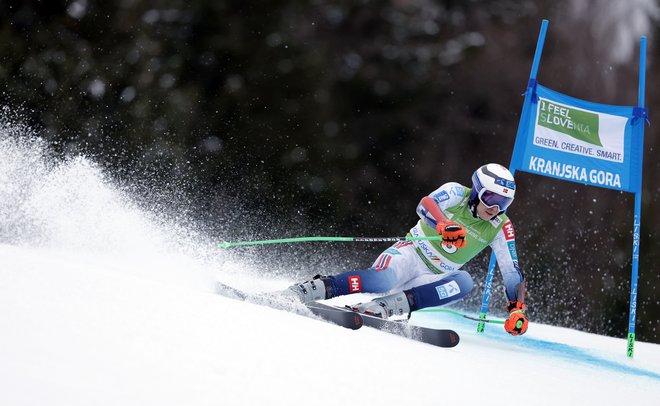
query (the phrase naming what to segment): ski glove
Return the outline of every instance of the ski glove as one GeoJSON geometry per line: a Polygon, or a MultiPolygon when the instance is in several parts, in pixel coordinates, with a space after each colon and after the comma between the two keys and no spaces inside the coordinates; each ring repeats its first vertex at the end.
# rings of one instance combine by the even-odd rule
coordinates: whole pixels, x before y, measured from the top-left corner
{"type": "Polygon", "coordinates": [[[466,244],[466,239],[465,241],[466,233],[465,228],[461,225],[457,223],[453,222],[448,222],[446,223],[438,223],[436,228],[438,233],[442,236],[442,244],[443,244],[449,247],[454,246],[458,248],[463,248],[466,244]]]}
{"type": "Polygon", "coordinates": [[[507,309],[509,312],[509,318],[505,321],[504,326],[505,330],[510,334],[515,336],[524,334],[527,330],[528,326],[528,321],[525,314],[526,308],[526,304],[516,301],[512,301],[508,303],[507,309]]]}

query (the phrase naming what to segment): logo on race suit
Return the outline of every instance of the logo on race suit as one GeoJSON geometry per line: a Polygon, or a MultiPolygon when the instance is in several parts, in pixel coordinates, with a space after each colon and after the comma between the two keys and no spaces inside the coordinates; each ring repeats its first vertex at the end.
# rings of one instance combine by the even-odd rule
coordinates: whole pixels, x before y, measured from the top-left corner
{"type": "Polygon", "coordinates": [[[517,256],[517,252],[515,247],[515,243],[512,241],[511,241],[507,243],[509,252],[512,259],[512,260],[517,261],[518,257],[517,256]]]}
{"type": "Polygon", "coordinates": [[[502,221],[501,217],[499,215],[490,220],[490,224],[495,228],[499,227],[502,221]]]}
{"type": "Polygon", "coordinates": [[[393,255],[399,255],[402,253],[398,250],[414,244],[413,243],[412,241],[398,241],[389,249],[385,251],[393,255]]]}
{"type": "Polygon", "coordinates": [[[456,246],[452,245],[450,245],[448,246],[443,243],[441,246],[444,251],[450,254],[451,254],[455,253],[458,249],[456,246]]]}
{"type": "Polygon", "coordinates": [[[375,267],[374,266],[375,271],[382,271],[386,269],[387,269],[392,258],[392,255],[385,253],[384,253],[376,260],[375,267]]]}
{"type": "Polygon", "coordinates": [[[436,197],[436,201],[439,202],[443,202],[450,199],[449,194],[445,191],[441,191],[436,197]]]}
{"type": "Polygon", "coordinates": [[[447,283],[439,286],[436,286],[436,290],[440,299],[448,298],[456,295],[460,293],[460,288],[456,281],[451,281],[447,283]]]}
{"type": "Polygon", "coordinates": [[[503,226],[503,230],[505,235],[505,239],[508,240],[513,240],[515,237],[514,229],[512,224],[511,221],[507,221],[503,226]]]}
{"type": "Polygon", "coordinates": [[[353,275],[355,276],[350,276],[348,277],[349,285],[349,291],[350,293],[354,293],[361,292],[362,288],[361,279],[359,275],[353,275]]]}

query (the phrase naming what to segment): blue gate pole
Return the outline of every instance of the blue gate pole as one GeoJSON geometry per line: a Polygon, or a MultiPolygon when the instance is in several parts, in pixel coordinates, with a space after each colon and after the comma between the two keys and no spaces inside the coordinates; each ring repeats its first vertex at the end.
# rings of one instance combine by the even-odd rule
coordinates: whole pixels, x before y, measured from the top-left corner
{"type": "MultiPolygon", "coordinates": [[[[640,244],[641,212],[642,189],[640,180],[638,189],[635,193],[635,200],[633,230],[632,263],[631,284],[629,318],[627,342],[627,357],[632,358],[634,354],[635,334],[638,286],[638,275],[640,244]]],[[[638,96],[638,106],[643,108],[645,104],[645,78],[646,56],[646,37],[642,35],[640,45],[639,87],[638,96]]],[[[642,130],[642,135],[644,123],[645,122],[641,121],[642,130]]],[[[639,141],[643,143],[643,135],[639,141]]],[[[639,148],[643,151],[643,144],[639,148]]],[[[643,152],[640,156],[640,161],[643,156],[643,152]]],[[[640,162],[640,173],[642,163],[640,162]]],[[[639,175],[641,180],[641,172],[639,175]]]]}
{"type": "Polygon", "coordinates": [[[640,217],[641,207],[641,192],[637,192],[635,195],[635,208],[633,230],[633,244],[632,265],[631,284],[630,299],[629,320],[627,342],[627,357],[632,358],[634,354],[636,315],[637,296],[638,286],[638,270],[639,256],[640,234],[641,221],[640,217]]]}
{"type": "MultiPolygon", "coordinates": [[[[548,19],[543,19],[541,27],[529,79],[519,125],[516,137],[516,144],[526,138],[524,133],[527,129],[528,118],[532,100],[535,92],[535,85],[548,25],[548,19]]],[[[479,318],[484,321],[487,317],[488,306],[496,262],[495,253],[491,253],[482,302],[479,318]]],[[[516,167],[519,163],[516,158],[520,155],[515,152],[524,150],[524,148],[514,148],[514,151],[510,168],[511,172],[515,173],[516,167]]],[[[477,332],[482,333],[485,328],[485,322],[480,321],[477,326],[477,332]]]]}

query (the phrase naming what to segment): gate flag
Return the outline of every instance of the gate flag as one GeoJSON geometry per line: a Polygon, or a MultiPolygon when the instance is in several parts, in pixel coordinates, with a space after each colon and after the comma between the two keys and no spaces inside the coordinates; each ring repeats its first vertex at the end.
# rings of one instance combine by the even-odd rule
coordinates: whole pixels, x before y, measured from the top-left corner
{"type": "Polygon", "coordinates": [[[511,166],[523,171],[589,185],[634,193],[641,189],[641,162],[643,139],[643,129],[647,115],[646,110],[638,107],[615,106],[594,103],[574,98],[549,89],[532,80],[527,91],[531,92],[529,114],[521,120],[519,132],[514,148],[511,166]]]}
{"type": "MultiPolygon", "coordinates": [[[[632,265],[630,291],[630,303],[627,343],[627,356],[633,358],[635,340],[640,244],[644,126],[648,119],[648,110],[644,107],[646,62],[646,36],[641,37],[640,48],[638,106],[618,106],[593,103],[562,94],[540,85],[536,79],[549,20],[543,20],[538,40],[521,115],[510,167],[512,174],[517,170],[593,186],[634,193],[635,198],[632,227],[632,265]]],[[[477,331],[484,331],[496,259],[495,255],[491,254],[485,285],[477,331]]]]}

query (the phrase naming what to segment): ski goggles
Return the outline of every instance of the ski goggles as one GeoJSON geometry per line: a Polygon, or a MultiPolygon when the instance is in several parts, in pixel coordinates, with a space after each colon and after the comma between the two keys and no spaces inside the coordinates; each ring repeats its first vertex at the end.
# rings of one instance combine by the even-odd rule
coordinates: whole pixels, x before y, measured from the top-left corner
{"type": "Polygon", "coordinates": [[[478,195],[480,201],[489,209],[496,206],[499,208],[499,211],[505,211],[510,205],[514,201],[513,197],[506,197],[485,189],[482,189],[478,195]]]}

